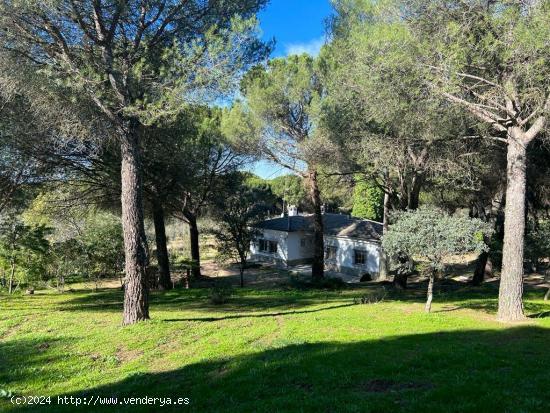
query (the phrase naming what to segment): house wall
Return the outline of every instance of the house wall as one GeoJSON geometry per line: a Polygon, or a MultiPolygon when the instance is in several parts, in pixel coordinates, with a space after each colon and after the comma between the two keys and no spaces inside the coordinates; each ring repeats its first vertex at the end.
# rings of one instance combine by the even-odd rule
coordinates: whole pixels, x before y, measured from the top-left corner
{"type": "Polygon", "coordinates": [[[369,273],[374,279],[378,278],[380,270],[380,244],[375,242],[342,237],[328,236],[325,235],[325,246],[335,246],[337,249],[336,256],[336,260],[325,260],[325,266],[328,271],[334,271],[359,276],[369,273]],[[354,264],[354,259],[355,255],[354,250],[361,250],[367,253],[366,263],[363,265],[358,265],[354,264]]]}
{"type": "Polygon", "coordinates": [[[271,230],[263,230],[261,235],[257,236],[255,241],[251,244],[250,253],[253,260],[265,262],[271,262],[282,266],[304,264],[311,261],[313,254],[313,244],[311,235],[301,232],[286,232],[271,230]],[[278,242],[278,249],[276,255],[259,251],[259,239],[274,241],[278,242]],[[302,239],[305,239],[305,246],[302,246],[302,239]]]}
{"type": "Polygon", "coordinates": [[[288,254],[288,261],[290,265],[294,265],[302,263],[306,263],[313,258],[313,237],[309,234],[301,232],[294,232],[288,234],[287,240],[288,254]]]}

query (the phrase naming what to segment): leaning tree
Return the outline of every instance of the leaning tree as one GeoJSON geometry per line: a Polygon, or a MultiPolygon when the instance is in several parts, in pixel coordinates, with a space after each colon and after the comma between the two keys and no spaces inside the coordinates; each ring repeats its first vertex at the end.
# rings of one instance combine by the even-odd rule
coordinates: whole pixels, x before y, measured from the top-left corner
{"type": "Polygon", "coordinates": [[[401,9],[412,35],[423,45],[418,63],[430,69],[432,87],[451,103],[462,108],[477,119],[485,130],[479,135],[500,142],[507,147],[507,178],[502,272],[499,294],[498,319],[505,321],[517,321],[525,318],[522,299],[523,291],[526,177],[529,145],[536,139],[541,139],[547,130],[550,113],[550,49],[547,42],[550,37],[550,0],[529,1],[429,0],[407,0],[401,9]]]}
{"type": "MultiPolygon", "coordinates": [[[[86,97],[111,125],[111,133],[117,140],[121,153],[121,202],[126,262],[125,266],[126,278],[123,323],[130,324],[149,318],[146,273],[148,254],[143,218],[140,146],[144,128],[159,118],[176,113],[187,102],[203,101],[219,96],[219,92],[231,90],[235,80],[249,63],[262,59],[267,51],[266,45],[258,41],[255,14],[267,0],[221,0],[205,1],[162,0],[146,1],[88,0],[84,1],[56,0],[40,2],[21,0],[14,1],[2,0],[0,4],[0,49],[3,57],[13,60],[17,66],[30,68],[25,73],[39,79],[31,83],[27,77],[19,79],[18,88],[35,87],[35,96],[55,93],[71,99],[86,97]]],[[[20,71],[13,68],[11,75],[16,78],[20,71]]]]}

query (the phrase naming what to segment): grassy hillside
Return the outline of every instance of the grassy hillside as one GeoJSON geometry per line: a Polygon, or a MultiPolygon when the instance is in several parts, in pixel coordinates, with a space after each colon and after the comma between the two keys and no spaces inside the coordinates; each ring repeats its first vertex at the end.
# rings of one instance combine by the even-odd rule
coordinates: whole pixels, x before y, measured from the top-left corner
{"type": "Polygon", "coordinates": [[[122,295],[118,289],[105,289],[97,292],[75,291],[62,294],[39,292],[34,296],[0,297],[0,388],[18,395],[52,395],[50,406],[13,406],[7,398],[0,399],[0,411],[28,412],[103,411],[286,412],[528,412],[547,411],[550,404],[550,318],[546,318],[550,305],[534,299],[543,296],[540,292],[528,292],[527,312],[536,316],[531,322],[516,326],[502,325],[493,321],[497,293],[494,285],[478,289],[460,288],[438,293],[433,314],[423,314],[422,296],[414,291],[386,297],[376,304],[355,304],[358,298],[380,287],[361,287],[339,291],[298,290],[287,287],[264,291],[249,289],[240,290],[227,304],[216,306],[208,301],[209,290],[202,289],[154,293],[152,297],[151,321],[126,328],[120,328],[122,295]],[[188,406],[108,406],[57,406],[57,395],[85,397],[118,397],[117,403],[123,402],[123,397],[186,397],[191,400],[188,406]]]}

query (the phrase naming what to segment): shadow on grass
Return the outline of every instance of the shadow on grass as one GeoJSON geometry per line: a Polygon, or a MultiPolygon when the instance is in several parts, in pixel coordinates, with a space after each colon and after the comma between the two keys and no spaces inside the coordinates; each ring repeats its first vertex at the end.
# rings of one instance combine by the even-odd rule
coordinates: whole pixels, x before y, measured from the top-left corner
{"type": "Polygon", "coordinates": [[[18,339],[6,338],[0,341],[0,390],[11,383],[15,383],[27,381],[35,377],[40,374],[44,374],[48,371],[54,370],[56,365],[64,357],[58,352],[59,347],[72,343],[73,338],[55,338],[44,336],[37,336],[29,339],[18,339]]]}
{"type": "Polygon", "coordinates": [[[462,412],[546,412],[550,402],[548,366],[550,362],[550,330],[531,326],[510,329],[445,332],[402,336],[352,343],[326,342],[321,343],[275,342],[272,349],[240,356],[206,360],[167,372],[134,374],[117,383],[91,388],[67,396],[115,398],[122,403],[124,397],[188,397],[192,403],[188,406],[166,405],[162,407],[149,405],[85,406],[62,406],[55,404],[38,409],[34,406],[14,407],[16,412],[111,412],[169,412],[182,411],[205,412],[462,412]]]}
{"type": "MultiPolygon", "coordinates": [[[[545,318],[550,317],[550,311],[543,311],[538,313],[532,314],[528,317],[532,318],[545,318]]],[[[550,305],[547,305],[548,308],[550,308],[550,305]]]]}
{"type": "MultiPolygon", "coordinates": [[[[481,311],[490,314],[496,314],[498,307],[499,281],[487,282],[480,286],[473,286],[466,282],[457,281],[452,279],[444,279],[437,282],[434,287],[434,303],[438,304],[452,304],[452,308],[444,308],[434,312],[448,312],[466,309],[481,311]]],[[[541,302],[546,291],[546,287],[535,286],[526,284],[524,286],[524,306],[526,314],[534,318],[542,318],[546,317],[545,313],[550,311],[550,302],[541,302]]],[[[394,290],[390,290],[384,301],[392,301],[418,303],[424,303],[426,299],[427,282],[424,279],[410,284],[410,288],[404,291],[394,290]]]]}
{"type": "Polygon", "coordinates": [[[323,311],[338,309],[355,305],[357,305],[353,303],[334,305],[315,309],[307,310],[286,311],[273,313],[273,312],[268,313],[252,314],[242,314],[232,315],[220,317],[205,317],[191,318],[169,319],[165,319],[161,321],[168,322],[186,322],[190,321],[207,322],[213,322],[225,320],[245,318],[261,318],[301,314],[315,313],[323,311]]]}
{"type": "MultiPolygon", "coordinates": [[[[296,310],[314,305],[329,304],[333,302],[340,303],[348,298],[341,297],[339,292],[318,290],[309,291],[289,290],[270,290],[266,291],[250,290],[236,290],[226,304],[216,305],[210,302],[210,289],[194,289],[192,290],[174,290],[167,292],[160,292],[156,291],[151,294],[150,301],[152,309],[163,311],[173,310],[178,311],[185,310],[207,312],[226,312],[230,313],[241,312],[296,310]]],[[[121,312],[123,304],[123,292],[115,289],[104,289],[97,292],[90,292],[86,294],[80,294],[64,301],[56,308],[60,311],[74,311],[78,312],[101,311],[121,312]]]]}
{"type": "MultiPolygon", "coordinates": [[[[323,309],[312,309],[303,312],[319,311],[333,307],[352,305],[353,299],[385,290],[383,301],[406,302],[424,304],[426,297],[426,282],[421,280],[410,284],[410,288],[404,291],[396,290],[386,285],[373,283],[348,286],[341,290],[303,289],[284,288],[263,290],[251,289],[235,289],[234,294],[226,304],[216,305],[209,302],[210,289],[173,290],[166,292],[155,291],[151,295],[150,303],[152,311],[192,311],[230,314],[228,316],[202,317],[183,319],[176,321],[214,321],[233,318],[250,317],[245,313],[269,312],[269,314],[253,316],[264,317],[294,313],[312,306],[329,306],[323,309]]],[[[434,290],[434,304],[452,304],[451,308],[442,308],[441,312],[469,309],[489,313],[496,313],[498,302],[498,282],[487,283],[478,287],[450,279],[445,279],[436,283],[434,290]]],[[[67,293],[55,308],[60,311],[83,312],[121,312],[123,304],[123,292],[118,289],[105,288],[96,292],[78,291],[67,293]]],[[[544,313],[550,311],[550,303],[541,302],[544,292],[540,288],[525,285],[525,305],[526,313],[535,317],[546,317],[544,313]]],[[[12,298],[5,310],[41,310],[40,300],[61,296],[38,295],[30,299],[12,298]]]]}

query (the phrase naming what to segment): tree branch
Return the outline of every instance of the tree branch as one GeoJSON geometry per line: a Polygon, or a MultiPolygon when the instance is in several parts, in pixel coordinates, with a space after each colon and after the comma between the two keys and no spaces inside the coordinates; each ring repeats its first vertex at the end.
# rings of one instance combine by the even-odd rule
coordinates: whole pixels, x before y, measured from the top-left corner
{"type": "Polygon", "coordinates": [[[524,135],[527,144],[531,142],[542,130],[546,126],[548,113],[550,110],[550,94],[548,94],[543,110],[543,114],[537,118],[537,119],[524,135]]]}
{"type": "Polygon", "coordinates": [[[498,123],[506,120],[499,117],[499,116],[485,109],[481,108],[477,105],[446,92],[442,94],[445,98],[451,102],[460,104],[464,106],[467,110],[479,119],[485,122],[490,123],[493,127],[499,131],[505,131],[508,129],[500,123],[498,123]]]}

